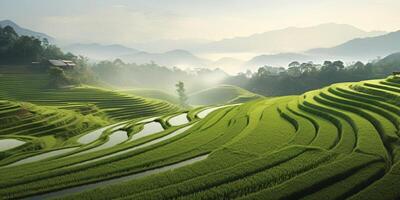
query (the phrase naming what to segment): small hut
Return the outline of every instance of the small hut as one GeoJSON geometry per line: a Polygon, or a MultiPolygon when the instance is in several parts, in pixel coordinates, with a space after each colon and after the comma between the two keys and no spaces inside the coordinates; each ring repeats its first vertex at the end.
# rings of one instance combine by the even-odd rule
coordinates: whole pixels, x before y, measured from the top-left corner
{"type": "Polygon", "coordinates": [[[69,70],[73,69],[76,65],[73,61],[67,60],[48,60],[48,64],[51,66],[56,67],[58,67],[65,70],[69,70]]]}

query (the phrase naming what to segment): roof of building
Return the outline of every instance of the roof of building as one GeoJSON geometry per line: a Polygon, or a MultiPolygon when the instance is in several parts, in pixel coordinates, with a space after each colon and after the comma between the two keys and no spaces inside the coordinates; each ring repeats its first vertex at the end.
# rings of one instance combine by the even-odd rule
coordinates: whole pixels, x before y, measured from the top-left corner
{"type": "Polygon", "coordinates": [[[77,64],[73,63],[73,61],[65,60],[48,60],[51,65],[59,67],[74,66],[77,64]]]}

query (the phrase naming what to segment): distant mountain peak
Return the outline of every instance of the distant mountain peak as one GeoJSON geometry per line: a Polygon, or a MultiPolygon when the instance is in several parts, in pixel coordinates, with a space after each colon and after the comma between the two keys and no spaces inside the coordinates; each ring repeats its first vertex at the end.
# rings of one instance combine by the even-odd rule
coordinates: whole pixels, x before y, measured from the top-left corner
{"type": "Polygon", "coordinates": [[[110,44],[90,43],[76,43],[64,47],[61,49],[74,53],[74,54],[83,55],[95,60],[113,59],[118,58],[122,56],[127,54],[138,53],[139,51],[135,49],[127,47],[122,45],[116,44],[110,44]]]}
{"type": "Polygon", "coordinates": [[[354,26],[346,24],[330,23],[326,23],[313,26],[303,27],[291,27],[258,33],[247,36],[236,37],[217,41],[206,44],[202,46],[198,49],[198,52],[219,53],[246,53],[250,52],[257,53],[264,53],[271,54],[281,52],[302,52],[312,48],[329,47],[348,41],[355,38],[362,37],[375,36],[383,34],[385,32],[370,32],[362,30],[354,26]]]}
{"type": "Polygon", "coordinates": [[[44,33],[37,32],[20,26],[12,20],[7,19],[5,20],[0,21],[0,25],[1,27],[10,26],[15,30],[18,35],[30,36],[41,39],[46,38],[50,41],[48,42],[54,43],[55,41],[56,40],[52,37],[44,33]]]}
{"type": "Polygon", "coordinates": [[[377,56],[383,56],[392,53],[400,51],[400,29],[399,31],[391,32],[383,35],[372,37],[364,37],[356,38],[336,46],[329,48],[318,48],[307,51],[307,53],[311,54],[320,55],[339,56],[354,57],[368,57],[371,59],[377,56]]]}
{"type": "Polygon", "coordinates": [[[18,27],[20,28],[21,27],[14,22],[10,20],[7,19],[5,20],[0,21],[1,26],[3,27],[7,26],[18,27]]]}
{"type": "Polygon", "coordinates": [[[186,50],[180,49],[173,49],[175,50],[171,50],[164,53],[169,54],[185,55],[189,55],[193,56],[193,54],[186,50]]]}

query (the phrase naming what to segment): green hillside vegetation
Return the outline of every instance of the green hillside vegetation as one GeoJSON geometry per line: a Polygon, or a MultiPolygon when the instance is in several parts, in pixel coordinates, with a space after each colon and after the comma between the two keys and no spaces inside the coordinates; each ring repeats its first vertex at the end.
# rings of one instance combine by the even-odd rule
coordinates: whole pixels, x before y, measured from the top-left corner
{"type": "Polygon", "coordinates": [[[19,147],[12,151],[0,152],[0,159],[8,158],[12,155],[13,159],[8,161],[14,161],[14,158],[21,158],[40,152],[42,152],[53,149],[64,148],[73,144],[66,142],[69,138],[77,135],[109,124],[108,120],[98,114],[88,113],[81,114],[70,110],[62,109],[52,106],[38,106],[33,104],[8,101],[0,101],[0,140],[6,138],[11,138],[18,139],[25,142],[24,146],[19,147]]]}
{"type": "Polygon", "coordinates": [[[258,95],[236,86],[228,85],[220,85],[215,87],[203,90],[193,93],[189,95],[189,103],[195,105],[210,105],[230,103],[240,103],[257,99],[263,97],[260,95],[258,95]]]}
{"type": "Polygon", "coordinates": [[[10,66],[4,67],[0,66],[0,83],[0,99],[6,99],[16,101],[28,102],[40,105],[61,107],[64,109],[73,110],[81,112],[87,112],[90,110],[95,114],[98,112],[111,120],[123,120],[177,111],[179,108],[164,101],[146,99],[131,95],[95,87],[83,85],[79,87],[73,87],[54,89],[50,89],[49,85],[50,81],[50,76],[46,73],[37,72],[26,70],[21,70],[17,73],[15,70],[6,70],[10,68],[18,68],[17,66],[11,67],[10,66]]]}
{"type": "Polygon", "coordinates": [[[121,90],[121,92],[135,95],[136,96],[140,96],[140,97],[156,99],[163,100],[173,104],[179,104],[179,101],[177,96],[174,96],[172,95],[157,89],[132,89],[128,90],[121,90]]]}
{"type": "Polygon", "coordinates": [[[5,164],[34,155],[47,152],[77,146],[76,142],[70,140],[75,136],[98,128],[115,122],[178,111],[179,108],[166,102],[152,99],[153,100],[84,85],[80,87],[70,87],[62,89],[50,89],[49,85],[51,77],[47,73],[33,70],[30,66],[22,65],[0,66],[0,139],[10,138],[14,138],[25,142],[25,144],[10,151],[0,152],[0,158],[5,164]]]}
{"type": "MultiPolygon", "coordinates": [[[[55,197],[63,199],[282,199],[400,199],[399,141],[400,87],[400,77],[390,77],[385,79],[335,84],[324,88],[308,92],[298,96],[287,96],[267,99],[263,98],[241,104],[226,105],[222,107],[199,108],[189,111],[178,111],[153,118],[134,118],[121,124],[110,126],[102,131],[101,137],[87,142],[80,141],[82,137],[92,133],[85,133],[69,138],[65,143],[65,148],[75,145],[71,151],[36,162],[13,164],[12,160],[20,160],[12,153],[0,161],[0,196],[6,199],[29,197],[40,199],[55,197]],[[184,124],[172,126],[169,121],[181,116],[186,119],[184,124]]],[[[75,103],[88,99],[107,116],[111,116],[115,119],[128,119],[118,115],[132,108],[128,104],[119,112],[110,112],[105,105],[125,103],[130,96],[119,96],[112,92],[88,87],[56,92],[41,93],[50,99],[46,102],[37,95],[26,92],[33,102],[40,104],[58,105],[61,99],[55,100],[55,96],[62,96],[63,100],[75,103]],[[95,91],[109,98],[119,98],[124,100],[107,101],[95,95],[95,91]],[[82,90],[89,93],[90,98],[82,94],[82,90]]],[[[22,98],[22,93],[17,90],[14,96],[3,94],[7,98],[22,98]]],[[[3,110],[13,109],[12,103],[4,102],[3,110]]],[[[10,84],[16,82],[15,77],[1,82],[10,84]]],[[[10,133],[8,137],[19,137],[10,133]]],[[[12,149],[5,152],[16,151],[12,149]]]]}
{"type": "MultiPolygon", "coordinates": [[[[346,65],[343,61],[337,60],[331,61],[327,60],[320,64],[319,63],[307,62],[302,63],[295,61],[289,63],[288,68],[279,68],[267,66],[260,67],[256,72],[252,73],[251,72],[241,73],[235,76],[228,77],[224,82],[225,84],[235,85],[255,93],[268,96],[298,95],[308,91],[328,86],[335,83],[346,82],[354,82],[364,80],[385,78],[394,71],[400,71],[400,53],[394,53],[381,59],[373,60],[367,63],[360,62],[360,61],[346,65]]],[[[393,43],[395,47],[397,43],[393,43]]],[[[398,34],[400,37],[400,32],[398,34]]]]}

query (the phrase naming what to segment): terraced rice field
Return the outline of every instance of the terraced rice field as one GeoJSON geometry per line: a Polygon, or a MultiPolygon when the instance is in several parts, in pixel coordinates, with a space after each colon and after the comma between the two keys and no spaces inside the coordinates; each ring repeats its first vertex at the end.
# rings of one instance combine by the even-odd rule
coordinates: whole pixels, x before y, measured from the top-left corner
{"type": "Polygon", "coordinates": [[[258,99],[264,97],[261,95],[255,94],[242,88],[231,85],[219,85],[214,87],[195,92],[190,94],[188,100],[190,104],[197,105],[213,105],[218,104],[237,103],[241,103],[258,99]]]}
{"type": "MultiPolygon", "coordinates": [[[[383,80],[374,80],[355,83],[341,83],[300,95],[257,100],[242,104],[199,108],[189,111],[172,110],[167,113],[153,113],[153,117],[140,117],[122,112],[112,113],[105,111],[107,116],[112,116],[113,122],[100,123],[104,118],[94,115],[99,122],[91,125],[96,127],[70,135],[59,141],[49,133],[37,136],[31,132],[8,132],[2,139],[18,139],[27,143],[4,151],[0,166],[0,196],[4,199],[44,199],[48,198],[69,199],[266,199],[400,199],[399,133],[400,93],[400,78],[390,77],[383,80]],[[50,156],[41,160],[15,165],[20,160],[67,148],[74,148],[66,153],[50,156]],[[53,148],[36,151],[31,144],[40,144],[39,139],[47,144],[54,144],[53,148]]],[[[7,101],[0,105],[1,113],[6,113],[18,108],[18,104],[7,101]]],[[[65,100],[84,102],[76,96],[65,100]]],[[[100,111],[105,109],[101,103],[97,105],[100,111]]],[[[79,114],[82,121],[89,115],[79,114]]],[[[32,99],[36,103],[47,105],[42,101],[32,99]]],[[[121,110],[130,109],[121,105],[121,110]]],[[[51,107],[45,109],[60,109],[51,107]]],[[[74,111],[61,109],[66,112],[74,111]]]]}
{"type": "Polygon", "coordinates": [[[4,73],[0,77],[0,99],[28,102],[38,105],[51,106],[55,106],[63,109],[76,111],[86,115],[89,114],[97,116],[104,116],[114,120],[125,120],[129,119],[173,112],[179,110],[179,108],[169,103],[152,99],[148,99],[94,87],[86,86],[72,88],[58,89],[48,89],[49,80],[48,75],[40,73],[28,73],[24,74],[4,73]]]}

